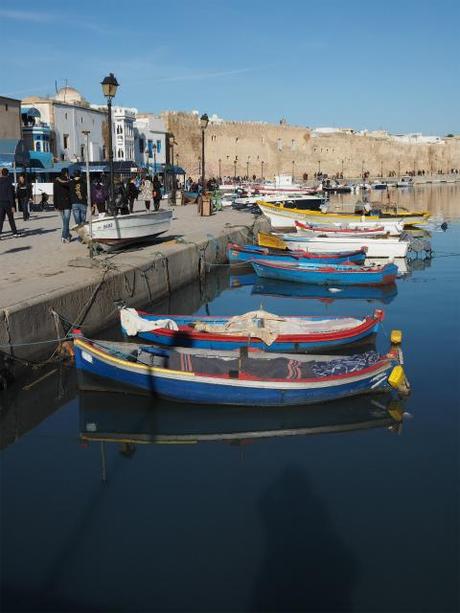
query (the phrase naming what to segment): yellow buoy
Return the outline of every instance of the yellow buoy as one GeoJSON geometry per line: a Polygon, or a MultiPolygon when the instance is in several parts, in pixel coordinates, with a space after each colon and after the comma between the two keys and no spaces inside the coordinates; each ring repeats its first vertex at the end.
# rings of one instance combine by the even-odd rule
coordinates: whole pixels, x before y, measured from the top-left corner
{"type": "Polygon", "coordinates": [[[397,364],[392,370],[388,378],[388,382],[393,388],[398,389],[405,384],[405,375],[403,367],[397,364]]]}
{"type": "Polygon", "coordinates": [[[402,340],[402,331],[400,330],[392,330],[391,333],[390,340],[391,338],[391,343],[396,344],[401,344],[402,340]]]}

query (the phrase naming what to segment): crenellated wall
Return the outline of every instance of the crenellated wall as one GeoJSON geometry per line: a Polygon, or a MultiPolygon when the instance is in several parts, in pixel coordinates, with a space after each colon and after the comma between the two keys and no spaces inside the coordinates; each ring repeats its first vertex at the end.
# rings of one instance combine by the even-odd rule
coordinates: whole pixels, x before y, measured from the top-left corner
{"type": "MultiPolygon", "coordinates": [[[[206,133],[206,176],[245,175],[270,178],[278,174],[291,174],[298,180],[307,172],[310,178],[318,171],[332,175],[343,172],[344,177],[356,177],[368,170],[372,176],[387,175],[391,170],[400,175],[412,171],[424,170],[429,173],[441,170],[446,173],[452,168],[460,168],[460,137],[447,138],[436,144],[399,142],[384,134],[331,133],[315,134],[309,128],[284,124],[279,125],[260,122],[242,122],[226,121],[219,123],[209,123],[206,133]]],[[[195,178],[199,176],[201,167],[201,133],[198,115],[184,112],[166,112],[162,114],[167,131],[173,134],[176,143],[174,147],[175,162],[186,170],[188,174],[195,178]]]]}

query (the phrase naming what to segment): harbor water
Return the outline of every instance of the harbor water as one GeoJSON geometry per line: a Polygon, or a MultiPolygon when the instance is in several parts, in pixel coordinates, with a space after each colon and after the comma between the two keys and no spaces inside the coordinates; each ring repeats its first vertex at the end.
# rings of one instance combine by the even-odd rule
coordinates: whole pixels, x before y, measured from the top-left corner
{"type": "MultiPolygon", "coordinates": [[[[394,288],[369,288],[359,291],[308,287],[258,279],[249,270],[221,267],[212,271],[204,283],[185,288],[164,302],[150,306],[153,312],[231,315],[260,308],[277,314],[364,315],[379,307],[385,310],[384,326],[376,341],[379,350],[388,348],[391,329],[402,329],[405,370],[413,390],[409,398],[397,404],[384,396],[370,396],[310,407],[272,409],[182,405],[113,391],[107,381],[92,391],[78,392],[74,368],[57,363],[30,373],[6,392],[0,392],[2,611],[311,611],[452,612],[460,610],[458,582],[459,569],[460,253],[460,184],[394,190],[390,197],[411,208],[425,209],[448,220],[448,230],[432,232],[433,259],[414,259],[394,288]]],[[[104,331],[100,337],[121,338],[118,328],[104,331]]],[[[386,194],[374,192],[370,199],[385,202],[386,194]]]]}

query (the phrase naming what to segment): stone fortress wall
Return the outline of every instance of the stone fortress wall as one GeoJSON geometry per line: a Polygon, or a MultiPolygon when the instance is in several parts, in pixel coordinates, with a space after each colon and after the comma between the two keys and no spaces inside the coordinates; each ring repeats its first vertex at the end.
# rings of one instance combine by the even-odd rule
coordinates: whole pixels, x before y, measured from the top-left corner
{"type": "MultiPolygon", "coordinates": [[[[210,122],[205,133],[206,176],[253,176],[271,178],[279,174],[293,175],[299,181],[306,172],[310,180],[318,170],[331,176],[342,173],[344,177],[360,177],[363,171],[368,171],[371,176],[387,176],[391,170],[400,175],[410,171],[425,170],[426,173],[449,172],[451,168],[460,169],[460,137],[445,138],[440,143],[409,143],[399,142],[384,132],[363,134],[350,132],[316,133],[308,128],[284,123],[279,125],[260,122],[219,121],[215,123],[210,122]]],[[[174,151],[175,163],[183,167],[192,178],[199,177],[201,165],[201,135],[199,115],[185,112],[166,112],[162,114],[168,132],[174,135],[174,151]]]]}

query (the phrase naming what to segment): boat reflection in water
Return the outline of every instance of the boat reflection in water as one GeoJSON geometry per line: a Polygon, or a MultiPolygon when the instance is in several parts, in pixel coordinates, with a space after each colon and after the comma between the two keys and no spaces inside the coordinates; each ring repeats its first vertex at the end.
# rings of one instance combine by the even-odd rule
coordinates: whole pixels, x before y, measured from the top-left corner
{"type": "Polygon", "coordinates": [[[79,391],[80,422],[80,436],[82,440],[137,444],[170,443],[195,443],[204,441],[245,442],[268,438],[346,432],[376,428],[385,428],[392,432],[400,432],[405,414],[404,401],[394,399],[389,393],[373,397],[365,396],[323,404],[295,407],[244,408],[240,407],[186,405],[170,402],[153,402],[145,395],[125,394],[104,391],[104,394],[97,391],[79,391]]]}
{"type": "Polygon", "coordinates": [[[316,299],[322,301],[331,301],[337,299],[352,299],[377,301],[383,304],[388,304],[397,296],[397,288],[396,284],[384,286],[348,286],[334,287],[303,284],[267,279],[262,279],[253,274],[247,275],[232,275],[230,281],[230,286],[233,288],[249,285],[254,285],[251,294],[275,296],[287,296],[293,298],[305,298],[316,299]]]}

